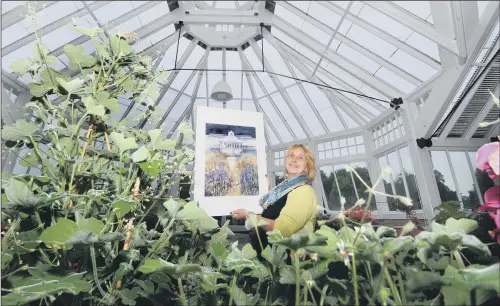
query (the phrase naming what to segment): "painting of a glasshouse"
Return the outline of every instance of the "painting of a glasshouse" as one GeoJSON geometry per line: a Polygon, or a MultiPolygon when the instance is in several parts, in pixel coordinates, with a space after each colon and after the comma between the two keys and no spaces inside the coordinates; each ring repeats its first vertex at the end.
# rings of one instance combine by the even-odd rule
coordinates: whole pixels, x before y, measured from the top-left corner
{"type": "Polygon", "coordinates": [[[319,305],[500,305],[500,1],[5,1],[1,0],[1,29],[1,305],[183,305],[319,305]]]}

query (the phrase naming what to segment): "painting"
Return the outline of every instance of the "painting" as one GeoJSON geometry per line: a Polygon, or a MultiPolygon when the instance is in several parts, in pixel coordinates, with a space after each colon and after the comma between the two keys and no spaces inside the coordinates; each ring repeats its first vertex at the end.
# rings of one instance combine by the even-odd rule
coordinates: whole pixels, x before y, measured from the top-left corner
{"type": "Polygon", "coordinates": [[[263,117],[261,113],[244,111],[196,106],[195,136],[196,152],[194,174],[194,200],[212,216],[229,215],[231,211],[240,208],[248,209],[258,213],[262,210],[258,204],[260,197],[267,191],[266,172],[266,155],[263,117]]]}
{"type": "Polygon", "coordinates": [[[257,156],[255,127],[206,123],[205,136],[205,145],[206,149],[205,156],[205,196],[209,197],[226,196],[255,196],[259,194],[257,156]]]}

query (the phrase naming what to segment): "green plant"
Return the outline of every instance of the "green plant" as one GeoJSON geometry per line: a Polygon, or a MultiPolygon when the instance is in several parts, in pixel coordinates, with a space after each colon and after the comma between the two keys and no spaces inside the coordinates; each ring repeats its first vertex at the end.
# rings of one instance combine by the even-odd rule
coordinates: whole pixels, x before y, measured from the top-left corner
{"type": "Polygon", "coordinates": [[[432,220],[440,224],[444,224],[447,219],[450,218],[454,218],[458,219],[466,217],[465,216],[465,211],[462,210],[460,205],[460,201],[447,201],[442,203],[438,206],[433,209],[437,211],[438,211],[434,218],[432,220]]]}

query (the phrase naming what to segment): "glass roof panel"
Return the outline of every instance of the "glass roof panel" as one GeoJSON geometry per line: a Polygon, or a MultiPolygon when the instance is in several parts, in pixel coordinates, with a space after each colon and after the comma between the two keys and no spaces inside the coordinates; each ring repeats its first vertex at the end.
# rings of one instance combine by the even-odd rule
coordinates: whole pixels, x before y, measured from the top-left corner
{"type": "Polygon", "coordinates": [[[3,1],[1,7],[2,5],[2,14],[4,14],[7,12],[12,10],[18,6],[23,5],[24,3],[20,1],[3,1]]]}
{"type": "MultiPolygon", "coordinates": [[[[272,95],[271,94],[271,98],[276,105],[279,111],[283,116],[287,122],[298,139],[300,139],[307,138],[303,130],[297,120],[295,116],[292,112],[282,96],[281,93],[276,93],[272,95]]],[[[298,113],[297,116],[301,116],[298,113]]]]}
{"type": "MultiPolygon", "coordinates": [[[[273,72],[281,74],[288,76],[292,76],[286,65],[283,58],[279,52],[269,43],[266,40],[264,43],[264,56],[265,60],[269,63],[273,71],[273,72]]],[[[292,84],[295,82],[291,78],[279,77],[280,82],[283,86],[287,86],[292,84]]]]}
{"type": "Polygon", "coordinates": [[[207,72],[204,72],[202,78],[201,83],[200,81],[200,86],[197,93],[197,97],[206,97],[210,96],[207,93],[207,72]]]}
{"type": "Polygon", "coordinates": [[[258,83],[255,75],[253,75],[251,79],[252,84],[255,92],[256,97],[255,98],[257,99],[265,95],[264,92],[261,87],[260,87],[258,83]]]}
{"type": "Polygon", "coordinates": [[[304,33],[315,39],[315,40],[324,45],[326,45],[328,42],[331,36],[326,33],[310,23],[306,21],[304,21],[304,23],[301,29],[303,33],[304,33]]]}
{"type": "MultiPolygon", "coordinates": [[[[58,1],[58,2],[45,9],[41,10],[36,13],[36,23],[39,28],[46,26],[78,10],[78,7],[71,1],[58,1]]],[[[30,33],[34,32],[35,27],[32,21],[26,17],[20,22],[28,31],[30,33]]],[[[2,1],[3,6],[4,1],[2,1]]]]}
{"type": "Polygon", "coordinates": [[[396,47],[381,38],[362,28],[354,24],[353,24],[346,36],[352,40],[368,49],[374,53],[384,58],[388,59],[397,49],[396,47]]]}
{"type": "Polygon", "coordinates": [[[259,104],[264,113],[266,114],[269,119],[272,123],[280,137],[284,142],[288,142],[293,140],[292,136],[286,127],[284,123],[276,112],[274,108],[271,104],[268,98],[263,98],[259,100],[259,104]]]}
{"type": "Polygon", "coordinates": [[[308,12],[311,1],[290,1],[290,5],[291,4],[300,9],[306,13],[308,12]]]}
{"type": "Polygon", "coordinates": [[[439,71],[431,67],[412,56],[400,49],[399,49],[390,57],[389,61],[407,72],[415,76],[420,80],[425,81],[433,76],[433,75],[439,71]]]}
{"type": "Polygon", "coordinates": [[[428,39],[421,35],[415,32],[406,40],[407,44],[417,49],[423,53],[428,55],[438,61],[440,61],[440,56],[438,50],[437,44],[428,39]]]}
{"type": "Polygon", "coordinates": [[[237,99],[239,100],[231,100],[226,102],[226,108],[231,109],[240,110],[241,108],[241,99],[237,99]]]}
{"type": "Polygon", "coordinates": [[[320,4],[316,2],[312,2],[309,8],[308,14],[316,19],[329,26],[330,28],[335,29],[340,21],[341,17],[335,13],[330,10],[326,9],[325,7],[320,4]]]}
{"type": "Polygon", "coordinates": [[[317,86],[307,83],[303,83],[303,86],[305,90],[310,98],[314,106],[316,107],[317,111],[321,113],[321,111],[329,107],[331,107],[331,105],[328,99],[324,93],[320,90],[319,90],[317,86]]]}
{"type": "Polygon", "coordinates": [[[374,61],[346,45],[347,44],[340,44],[337,50],[337,52],[347,59],[361,67],[372,74],[374,74],[381,66],[374,61]]]}
{"type": "Polygon", "coordinates": [[[337,109],[341,116],[342,116],[348,127],[349,128],[355,128],[360,126],[349,116],[341,109],[337,107],[337,109]]]}
{"type": "Polygon", "coordinates": [[[251,92],[248,83],[247,78],[245,73],[242,73],[243,77],[242,84],[243,84],[242,91],[242,97],[245,98],[252,98],[251,92]]]}
{"type": "Polygon", "coordinates": [[[242,103],[242,109],[248,111],[256,111],[255,104],[253,100],[243,100],[242,103]]]}
{"type": "Polygon", "coordinates": [[[20,23],[16,23],[3,30],[2,31],[2,48],[13,43],[18,40],[28,35],[29,33],[20,23]]]}
{"type": "Polygon", "coordinates": [[[190,99],[189,97],[185,95],[181,95],[180,99],[177,101],[175,105],[172,109],[170,114],[168,115],[167,120],[171,120],[175,122],[177,122],[182,114],[186,109],[190,103],[190,99]]]}
{"type": "Polygon", "coordinates": [[[138,15],[138,17],[144,25],[150,23],[155,20],[168,13],[169,11],[168,5],[166,1],[158,1],[156,5],[143,12],[138,15]]]}
{"type": "Polygon", "coordinates": [[[412,91],[416,88],[416,85],[414,85],[405,80],[386,68],[382,67],[378,71],[375,75],[388,84],[401,91],[405,93],[408,93],[412,91]]]}
{"type": "Polygon", "coordinates": [[[295,85],[286,89],[287,92],[295,106],[306,122],[311,132],[314,136],[318,136],[322,134],[327,133],[326,132],[315,114],[309,105],[306,101],[307,101],[305,97],[300,89],[298,85],[295,85]]]}
{"type": "Polygon", "coordinates": [[[327,126],[330,132],[334,132],[343,130],[345,129],[342,123],[334,109],[330,107],[322,110],[321,109],[320,115],[327,126]]]}
{"type": "MultiPolygon", "coordinates": [[[[431,14],[430,1],[391,1],[392,3],[413,14],[424,20],[428,20],[427,19],[431,14]]],[[[483,1],[479,1],[477,2],[481,2],[483,1]]]]}
{"type": "Polygon", "coordinates": [[[94,9],[94,13],[97,18],[101,23],[105,24],[134,9],[134,7],[130,1],[111,1],[111,2],[95,10],[94,9]]]}
{"type": "Polygon", "coordinates": [[[359,16],[365,20],[373,25],[397,38],[402,41],[406,41],[407,38],[411,35],[413,31],[407,27],[398,22],[384,14],[372,8],[367,5],[364,5],[360,12],[359,16]]]}
{"type": "Polygon", "coordinates": [[[234,98],[241,98],[241,94],[242,90],[241,85],[242,77],[242,73],[240,72],[227,72],[226,75],[226,79],[227,83],[231,86],[232,92],[234,98]]]}
{"type": "Polygon", "coordinates": [[[157,105],[164,111],[166,111],[172,103],[176,97],[178,93],[174,91],[171,89],[169,89],[164,95],[160,101],[161,102],[157,105]]]}

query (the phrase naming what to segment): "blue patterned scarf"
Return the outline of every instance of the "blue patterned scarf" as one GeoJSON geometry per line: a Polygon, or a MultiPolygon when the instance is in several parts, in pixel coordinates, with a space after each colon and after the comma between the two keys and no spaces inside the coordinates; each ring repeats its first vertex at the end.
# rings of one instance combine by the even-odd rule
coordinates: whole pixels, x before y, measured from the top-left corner
{"type": "Polygon", "coordinates": [[[268,193],[259,200],[259,204],[265,209],[276,202],[282,197],[297,187],[307,184],[309,178],[305,175],[301,175],[289,181],[285,180],[275,187],[268,193]]]}

